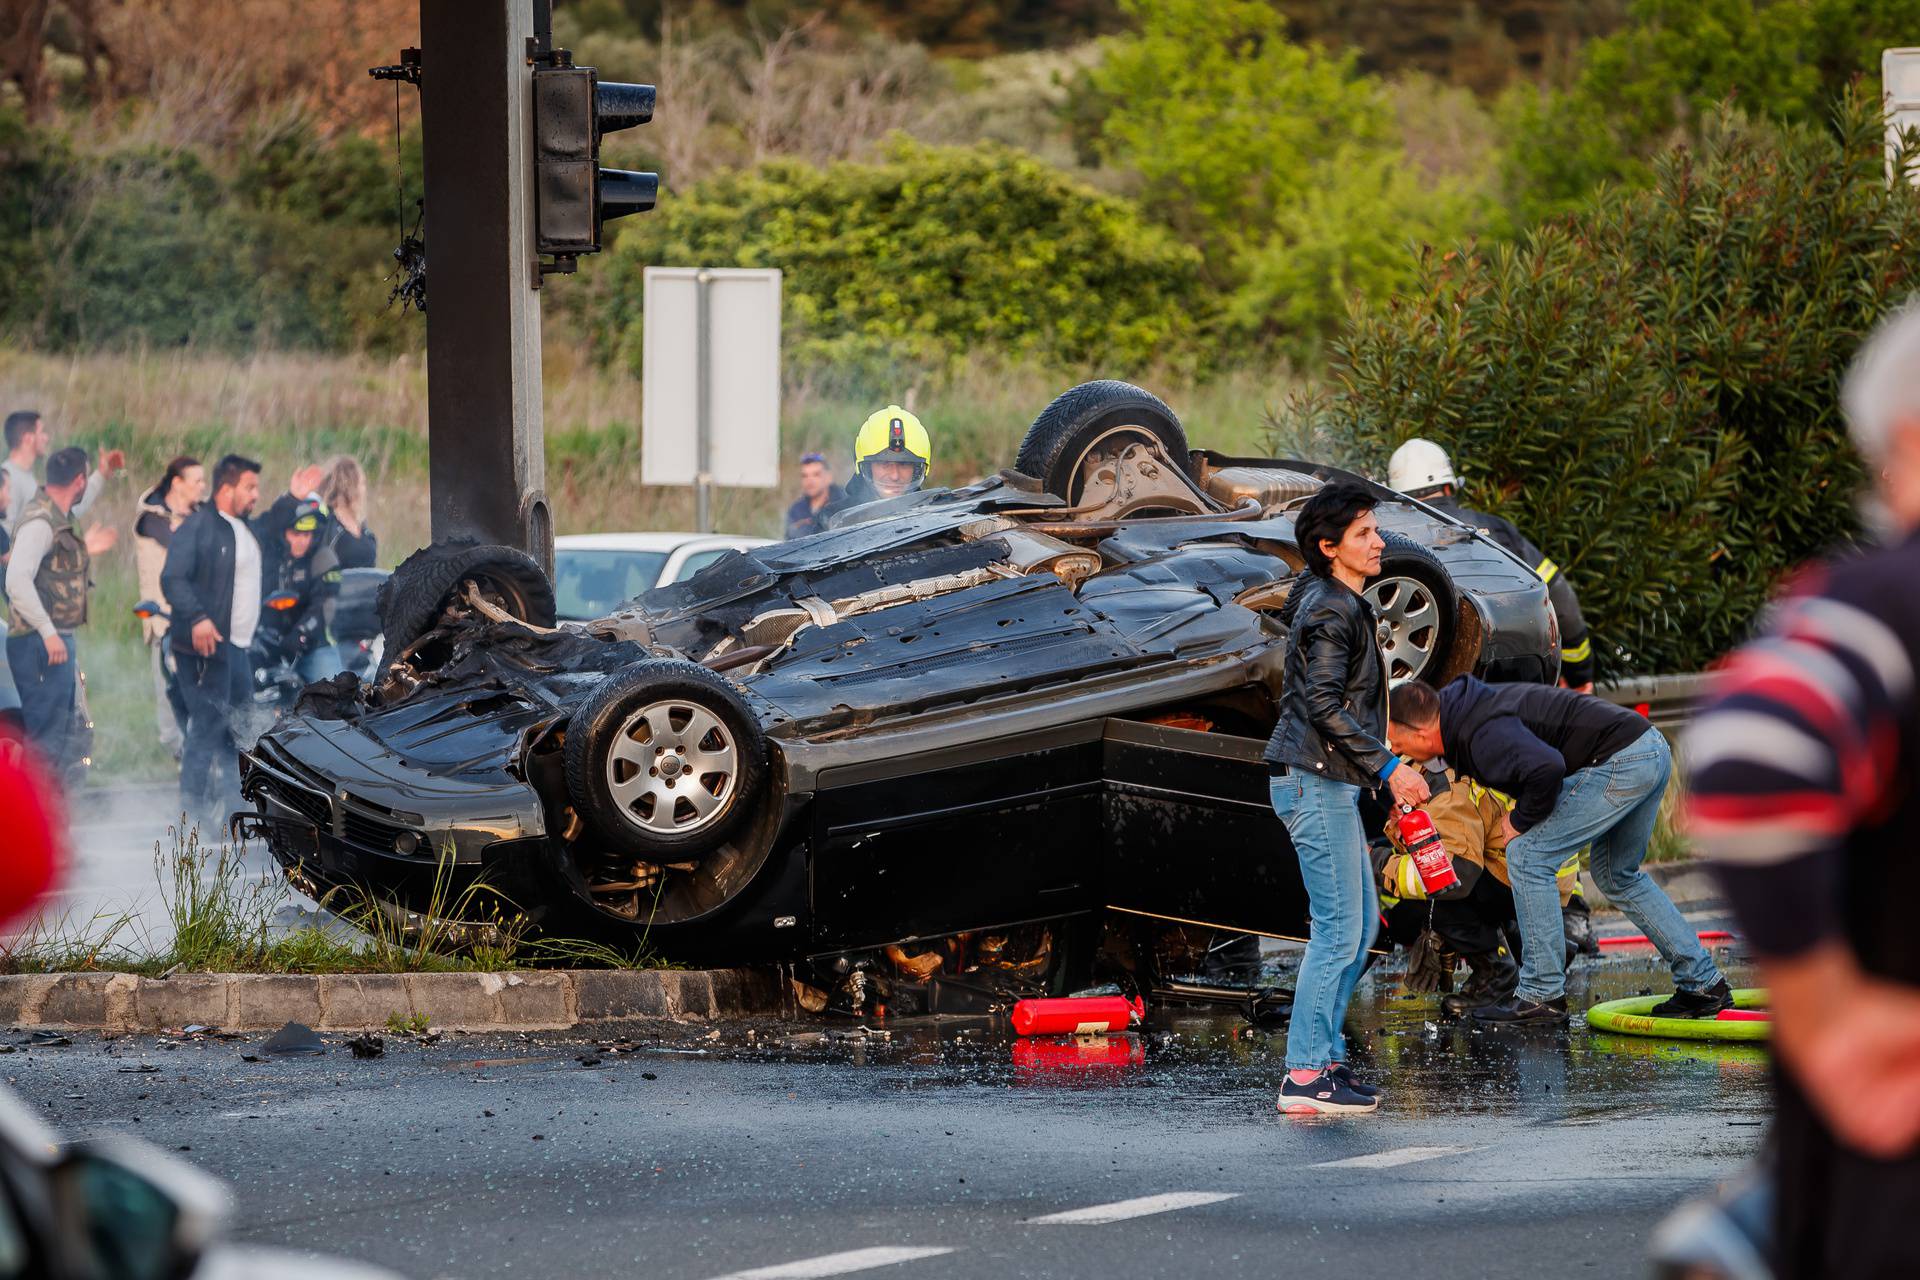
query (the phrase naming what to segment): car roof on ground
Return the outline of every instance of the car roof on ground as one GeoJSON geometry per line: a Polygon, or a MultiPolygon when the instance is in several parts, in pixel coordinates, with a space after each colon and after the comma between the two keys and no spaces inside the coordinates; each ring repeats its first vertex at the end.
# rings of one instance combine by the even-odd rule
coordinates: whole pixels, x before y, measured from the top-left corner
{"type": "Polygon", "coordinates": [[[685,532],[612,532],[561,536],[554,539],[555,550],[625,551],[669,553],[686,546],[757,546],[769,544],[772,539],[727,533],[705,534],[685,532]]]}

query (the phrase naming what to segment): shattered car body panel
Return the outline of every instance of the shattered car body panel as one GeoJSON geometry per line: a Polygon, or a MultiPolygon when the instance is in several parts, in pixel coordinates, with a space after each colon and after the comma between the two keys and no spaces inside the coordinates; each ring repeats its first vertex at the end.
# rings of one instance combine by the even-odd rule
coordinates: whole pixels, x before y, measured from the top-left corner
{"type": "MultiPolygon", "coordinates": [[[[1010,473],[964,489],[912,495],[856,511],[856,522],[720,560],[688,581],[651,591],[607,618],[550,631],[472,618],[446,624],[369,686],[344,679],[310,689],[300,712],[243,757],[245,792],[276,858],[307,886],[360,886],[425,911],[437,875],[488,884],[546,932],[645,945],[694,963],[789,960],[895,946],[927,958],[927,939],[1118,913],[1279,936],[1304,936],[1307,899],[1283,828],[1270,810],[1260,749],[1272,727],[1287,636],[1280,610],[1300,562],[1290,508],[1332,469],[1195,454],[1195,471],[1215,486],[1190,514],[1092,518],[1010,473]],[[561,759],[574,714],[605,681],[663,654],[719,671],[765,737],[766,775],[740,827],[698,854],[654,859],[608,848],[583,823],[561,759]]],[[[1541,580],[1489,541],[1442,514],[1382,489],[1381,526],[1432,552],[1457,587],[1448,653],[1436,657],[1432,679],[1470,670],[1492,679],[1553,680],[1558,640],[1541,580]]]]}

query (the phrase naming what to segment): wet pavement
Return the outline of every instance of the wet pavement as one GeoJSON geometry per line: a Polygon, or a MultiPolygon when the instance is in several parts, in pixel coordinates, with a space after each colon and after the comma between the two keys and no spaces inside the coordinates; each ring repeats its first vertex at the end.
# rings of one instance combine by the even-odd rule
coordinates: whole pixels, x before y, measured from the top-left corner
{"type": "MultiPolygon", "coordinates": [[[[333,1035],[326,1056],[247,1062],[265,1039],[76,1038],[69,1048],[18,1047],[0,1065],[9,1083],[67,1135],[131,1132],[198,1163],[236,1188],[238,1238],[352,1255],[416,1277],[482,1275],[825,1276],[857,1269],[902,1280],[1021,1276],[1643,1275],[1647,1234],[1677,1202],[1731,1174],[1758,1149],[1768,1111],[1764,1051],[1749,1046],[1649,1041],[1572,1031],[1477,1031],[1435,1021],[1434,997],[1395,998],[1385,976],[1364,982],[1355,1009],[1355,1064],[1389,1091],[1376,1117],[1298,1121],[1274,1112],[1285,1033],[1252,1030],[1232,1016],[1156,1010],[1143,1034],[1096,1041],[1016,1042],[1002,1024],[957,1018],[892,1024],[878,1037],[841,1022],[781,1022],[669,1028],[642,1024],[592,1038],[449,1035],[430,1045],[389,1037],[384,1057],[360,1061],[333,1035]]],[[[1665,987],[1644,954],[1590,962],[1573,987],[1576,1005],[1665,987]]]]}

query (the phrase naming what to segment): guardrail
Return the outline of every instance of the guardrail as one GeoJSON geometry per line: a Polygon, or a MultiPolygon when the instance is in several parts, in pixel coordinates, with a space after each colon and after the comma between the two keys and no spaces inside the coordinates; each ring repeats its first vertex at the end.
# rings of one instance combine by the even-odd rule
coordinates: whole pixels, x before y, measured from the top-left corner
{"type": "Polygon", "coordinates": [[[1595,694],[1617,704],[1635,709],[1650,719],[1655,726],[1669,733],[1684,726],[1691,717],[1704,693],[1707,677],[1699,673],[1634,677],[1595,687],[1595,694]]]}

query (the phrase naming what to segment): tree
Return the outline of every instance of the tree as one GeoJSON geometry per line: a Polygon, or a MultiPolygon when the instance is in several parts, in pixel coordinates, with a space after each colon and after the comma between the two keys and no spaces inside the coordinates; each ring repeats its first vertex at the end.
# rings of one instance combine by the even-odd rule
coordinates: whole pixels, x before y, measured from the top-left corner
{"type": "Polygon", "coordinates": [[[980,347],[1061,367],[1100,366],[1114,372],[1193,360],[1209,308],[1198,278],[1198,256],[1120,200],[1092,191],[1033,159],[1000,147],[940,148],[898,141],[879,164],[844,162],[821,168],[784,160],[710,179],[675,197],[622,234],[611,255],[607,327],[638,358],[640,273],[646,265],[775,266],[783,269],[787,361],[795,367],[819,370],[907,367],[940,369],[980,347]]]}
{"type": "Polygon", "coordinates": [[[1425,183],[1414,177],[1379,83],[1356,73],[1353,57],[1290,42],[1284,17],[1267,0],[1125,0],[1140,30],[1109,39],[1088,80],[1105,107],[1096,143],[1103,159],[1138,174],[1141,204],[1201,250],[1210,282],[1232,294],[1230,339],[1276,340],[1306,356],[1339,321],[1352,290],[1380,298],[1412,276],[1411,239],[1450,239],[1472,225],[1483,209],[1471,194],[1448,182],[1425,183]]]}
{"type": "Polygon", "coordinates": [[[1697,147],[1677,147],[1658,162],[1651,190],[1605,192],[1580,213],[1488,254],[1428,255],[1418,288],[1359,317],[1338,346],[1342,366],[1332,403],[1310,407],[1340,424],[1361,457],[1377,467],[1402,440],[1421,435],[1449,447],[1475,504],[1512,518],[1575,578],[1596,636],[1601,675],[1698,669],[1739,640],[1785,571],[1853,534],[1861,470],[1837,411],[1838,380],[1866,331],[1920,283],[1920,193],[1884,180],[1882,127],[1875,106],[1854,92],[1830,129],[1753,127],[1721,115],[1697,147]]]}

